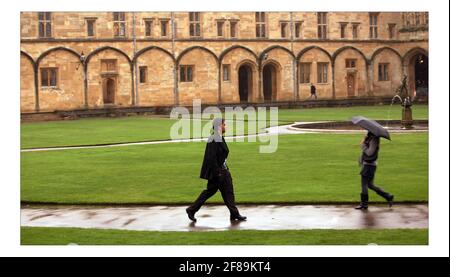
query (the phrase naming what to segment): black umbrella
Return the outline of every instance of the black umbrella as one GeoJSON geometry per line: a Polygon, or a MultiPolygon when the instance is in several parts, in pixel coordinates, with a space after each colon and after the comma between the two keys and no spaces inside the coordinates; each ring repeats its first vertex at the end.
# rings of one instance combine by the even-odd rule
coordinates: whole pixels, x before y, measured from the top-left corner
{"type": "Polygon", "coordinates": [[[356,116],[351,119],[352,123],[358,125],[363,128],[367,130],[373,134],[378,137],[382,137],[387,139],[390,140],[390,135],[388,131],[381,125],[377,122],[366,118],[362,116],[356,116]]]}

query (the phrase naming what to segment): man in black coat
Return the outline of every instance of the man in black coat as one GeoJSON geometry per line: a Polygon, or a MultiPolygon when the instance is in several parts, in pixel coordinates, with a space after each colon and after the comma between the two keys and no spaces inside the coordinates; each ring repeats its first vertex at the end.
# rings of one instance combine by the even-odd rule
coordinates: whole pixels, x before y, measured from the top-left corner
{"type": "Polygon", "coordinates": [[[310,98],[309,96],[310,100],[313,96],[316,100],[317,99],[316,88],[313,84],[311,84],[310,91],[310,98]]]}
{"type": "Polygon", "coordinates": [[[195,202],[186,209],[189,219],[196,222],[195,214],[207,200],[215,194],[219,189],[226,205],[230,212],[230,220],[246,220],[246,217],[240,215],[238,210],[235,204],[235,200],[231,175],[227,166],[226,161],[229,151],[225,140],[222,135],[225,131],[225,121],[221,118],[216,118],[213,122],[213,126],[214,134],[209,137],[206,147],[202,166],[200,174],[200,178],[208,180],[207,187],[199,196],[195,202]]]}

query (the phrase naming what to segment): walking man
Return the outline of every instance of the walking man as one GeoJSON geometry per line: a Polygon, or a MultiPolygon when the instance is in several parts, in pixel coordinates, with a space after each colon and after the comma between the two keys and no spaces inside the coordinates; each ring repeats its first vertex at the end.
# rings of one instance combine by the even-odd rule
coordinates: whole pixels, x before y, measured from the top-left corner
{"type": "Polygon", "coordinates": [[[316,99],[317,99],[316,91],[316,87],[312,84],[311,83],[310,94],[309,100],[310,99],[313,97],[316,99]]]}
{"type": "Polygon", "coordinates": [[[247,219],[240,214],[235,204],[235,200],[231,174],[226,163],[229,152],[229,150],[222,133],[225,133],[226,127],[224,119],[220,118],[215,118],[213,122],[213,129],[214,133],[209,138],[207,142],[202,166],[200,174],[200,178],[208,180],[207,187],[198,197],[194,203],[186,209],[189,219],[196,223],[195,214],[207,200],[215,194],[219,189],[225,204],[229,210],[230,214],[230,220],[234,221],[235,220],[242,221],[247,219]]]}

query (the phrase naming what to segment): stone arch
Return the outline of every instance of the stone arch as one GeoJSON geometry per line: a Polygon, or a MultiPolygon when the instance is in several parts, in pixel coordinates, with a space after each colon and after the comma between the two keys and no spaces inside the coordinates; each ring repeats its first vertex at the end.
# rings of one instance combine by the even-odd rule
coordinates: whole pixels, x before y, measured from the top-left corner
{"type": "Polygon", "coordinates": [[[300,99],[306,99],[310,97],[311,85],[312,83],[316,88],[316,92],[318,97],[322,99],[325,98],[333,98],[333,90],[332,61],[332,57],[329,52],[322,48],[314,45],[305,48],[300,51],[297,56],[298,68],[298,74],[297,74],[299,90],[299,95],[300,99]],[[302,72],[301,63],[309,63],[309,82],[305,81],[301,83],[302,79],[301,76],[302,72]],[[319,79],[318,69],[320,63],[327,63],[326,71],[323,74],[323,78],[319,79]]]}
{"type": "Polygon", "coordinates": [[[89,62],[92,58],[92,57],[101,52],[107,50],[111,50],[116,52],[119,53],[125,57],[128,62],[130,66],[131,69],[132,67],[132,62],[130,58],[126,53],[119,49],[114,47],[109,46],[105,46],[96,49],[87,55],[85,60],[86,68],[89,63],[89,62]]]}
{"type": "Polygon", "coordinates": [[[28,112],[37,111],[39,107],[38,108],[37,100],[38,98],[36,86],[36,68],[35,63],[33,59],[30,55],[23,51],[21,51],[20,77],[20,108],[21,112],[28,112]]]}
{"type": "Polygon", "coordinates": [[[167,50],[157,46],[148,46],[150,47],[146,47],[138,51],[133,58],[132,63],[134,64],[139,57],[141,55],[147,52],[147,51],[154,50],[158,50],[163,52],[169,56],[174,63],[176,62],[175,57],[168,51],[167,50]]]}
{"type": "Polygon", "coordinates": [[[293,58],[295,58],[294,52],[293,54],[289,49],[288,49],[282,46],[278,45],[275,45],[271,46],[262,51],[260,55],[259,56],[260,60],[262,61],[264,57],[264,55],[268,53],[273,50],[278,49],[282,50],[286,52],[293,58]]]}
{"type": "Polygon", "coordinates": [[[246,47],[239,45],[234,45],[224,50],[219,56],[219,61],[221,62],[226,55],[235,49],[241,49],[251,54],[255,59],[256,60],[258,60],[258,57],[253,51],[246,47]]]}
{"type": "Polygon", "coordinates": [[[312,45],[314,46],[310,46],[303,49],[298,53],[296,58],[299,62],[301,58],[306,52],[307,52],[311,50],[316,49],[324,53],[329,57],[330,61],[332,60],[332,57],[330,53],[324,49],[318,46],[312,45]]]}
{"type": "Polygon", "coordinates": [[[266,60],[261,66],[262,80],[262,98],[264,102],[274,102],[279,101],[279,97],[281,89],[281,75],[282,69],[281,64],[277,61],[273,59],[266,60]]]}
{"type": "Polygon", "coordinates": [[[68,110],[73,109],[82,108],[84,103],[84,72],[80,55],[73,50],[63,47],[56,47],[42,53],[37,60],[36,67],[37,71],[36,75],[38,80],[37,84],[39,100],[39,109],[43,111],[68,110]]]}
{"type": "Polygon", "coordinates": [[[355,51],[359,53],[363,58],[365,62],[365,63],[367,67],[368,62],[369,62],[367,58],[362,51],[355,47],[351,46],[345,46],[338,49],[333,53],[332,58],[332,62],[334,63],[336,59],[339,55],[341,53],[346,50],[350,49],[355,51]]]}
{"type": "Polygon", "coordinates": [[[75,51],[69,48],[63,47],[56,47],[51,49],[50,49],[44,52],[37,58],[36,62],[36,66],[39,67],[39,65],[42,59],[46,57],[48,55],[55,51],[66,51],[74,55],[79,59],[80,59],[81,55],[79,54],[75,51]]]}
{"type": "Polygon", "coordinates": [[[181,105],[192,105],[194,99],[201,99],[202,103],[212,104],[216,104],[220,101],[219,74],[219,65],[217,56],[210,50],[206,48],[197,46],[184,49],[177,58],[177,62],[176,64],[179,78],[178,79],[178,100],[181,105]],[[182,81],[181,74],[182,74],[181,67],[182,66],[192,66],[192,68],[186,68],[187,72],[192,70],[192,81],[182,81]]]}
{"type": "Polygon", "coordinates": [[[402,75],[402,58],[400,54],[394,49],[390,47],[381,47],[374,51],[371,57],[370,62],[370,69],[369,74],[371,74],[371,90],[375,96],[393,96],[397,88],[401,85],[402,75]],[[380,64],[387,64],[387,67],[380,66],[380,64]]]}
{"type": "Polygon", "coordinates": [[[257,64],[256,62],[249,59],[244,59],[237,63],[233,69],[237,74],[237,94],[239,98],[237,102],[256,102],[258,97],[257,96],[258,75],[257,64]]]}
{"type": "Polygon", "coordinates": [[[333,84],[334,98],[343,98],[367,96],[369,91],[368,70],[369,61],[362,51],[352,46],[345,46],[335,51],[332,56],[333,84]],[[361,61],[357,62],[354,68],[347,68],[345,63],[346,63],[347,56],[361,61]],[[357,53],[353,56],[345,53],[352,52],[357,53]]]}
{"type": "Polygon", "coordinates": [[[409,63],[409,59],[415,55],[421,53],[419,54],[423,54],[427,56],[428,56],[428,51],[421,47],[415,47],[409,50],[403,55],[402,60],[403,64],[406,65],[409,63]]]}
{"type": "Polygon", "coordinates": [[[414,47],[405,53],[402,60],[403,69],[403,73],[409,77],[407,81],[408,85],[408,92],[411,96],[421,98],[428,98],[428,80],[429,76],[428,61],[428,51],[423,48],[419,47],[414,47]],[[423,60],[425,60],[426,68],[425,72],[423,74],[426,80],[424,85],[418,84],[418,80],[420,80],[416,75],[416,63],[418,58],[419,60],[420,55],[424,55],[423,60]]]}
{"type": "Polygon", "coordinates": [[[199,49],[205,51],[213,56],[217,64],[219,63],[218,56],[217,58],[216,54],[209,49],[201,46],[193,46],[184,50],[180,53],[176,59],[176,63],[178,66],[180,62],[183,57],[184,56],[190,52],[196,49],[199,49]]]}
{"type": "Polygon", "coordinates": [[[104,88],[104,79],[110,78],[114,78],[116,86],[115,88],[116,94],[114,97],[114,105],[121,106],[129,106],[135,104],[134,86],[133,75],[134,72],[131,59],[126,53],[119,49],[109,46],[105,46],[96,49],[87,55],[85,62],[85,71],[86,76],[85,80],[86,94],[86,102],[89,107],[102,107],[106,104],[103,102],[104,88]],[[102,64],[101,60],[109,60],[111,59],[116,60],[115,69],[111,72],[106,72],[109,70],[102,69],[102,64]],[[99,59],[96,64],[91,61],[95,59],[99,59]]]}
{"type": "Polygon", "coordinates": [[[32,57],[27,53],[21,50],[20,53],[22,55],[27,59],[30,61],[33,66],[33,68],[35,67],[36,63],[32,57]]]}
{"type": "Polygon", "coordinates": [[[371,63],[373,62],[374,58],[382,52],[386,50],[388,51],[392,51],[400,60],[401,61],[402,61],[402,57],[398,51],[390,47],[385,46],[380,48],[379,48],[376,50],[375,50],[370,59],[371,63]]]}
{"type": "Polygon", "coordinates": [[[223,51],[219,58],[221,75],[219,79],[220,83],[220,97],[221,103],[239,103],[241,100],[241,95],[239,93],[240,85],[242,91],[242,84],[239,82],[240,78],[242,83],[242,76],[239,75],[239,68],[243,62],[248,62],[251,66],[251,71],[247,72],[251,82],[246,89],[250,89],[247,100],[249,102],[255,102],[258,97],[258,66],[257,68],[258,61],[258,57],[251,49],[239,45],[235,45],[223,51]],[[223,80],[223,65],[225,64],[229,65],[229,80],[223,80]]]}
{"type": "Polygon", "coordinates": [[[155,46],[151,46],[140,50],[133,59],[133,64],[137,66],[136,79],[137,84],[136,89],[136,97],[139,105],[148,106],[159,106],[172,105],[176,103],[174,91],[175,86],[174,71],[176,61],[172,54],[166,50],[155,46]],[[145,76],[145,80],[141,82],[141,66],[145,76]]]}
{"type": "Polygon", "coordinates": [[[274,45],[265,49],[260,55],[260,61],[259,59],[262,86],[260,88],[260,95],[263,99],[264,95],[264,80],[263,76],[264,74],[264,70],[262,64],[264,64],[269,60],[276,61],[275,64],[278,65],[277,78],[276,95],[274,95],[273,101],[294,101],[296,97],[295,70],[296,65],[295,60],[295,55],[291,51],[284,47],[278,45],[274,45]]]}

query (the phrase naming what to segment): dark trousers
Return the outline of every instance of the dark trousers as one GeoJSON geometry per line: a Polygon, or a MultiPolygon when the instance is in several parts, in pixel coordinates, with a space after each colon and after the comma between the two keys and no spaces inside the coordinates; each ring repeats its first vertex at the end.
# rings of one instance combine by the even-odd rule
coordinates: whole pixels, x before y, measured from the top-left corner
{"type": "Polygon", "coordinates": [[[362,192],[360,193],[367,195],[368,193],[368,188],[374,191],[379,195],[386,199],[387,201],[390,196],[390,194],[384,191],[373,183],[375,175],[376,170],[376,166],[370,165],[363,165],[363,167],[360,173],[361,177],[361,182],[362,192]]]}
{"type": "Polygon", "coordinates": [[[187,209],[195,213],[200,209],[203,204],[219,190],[220,190],[223,199],[225,204],[230,212],[230,216],[234,217],[239,215],[239,212],[235,204],[235,199],[232,181],[231,175],[228,170],[222,170],[222,176],[208,181],[207,185],[207,189],[201,192],[197,200],[187,209]]]}

